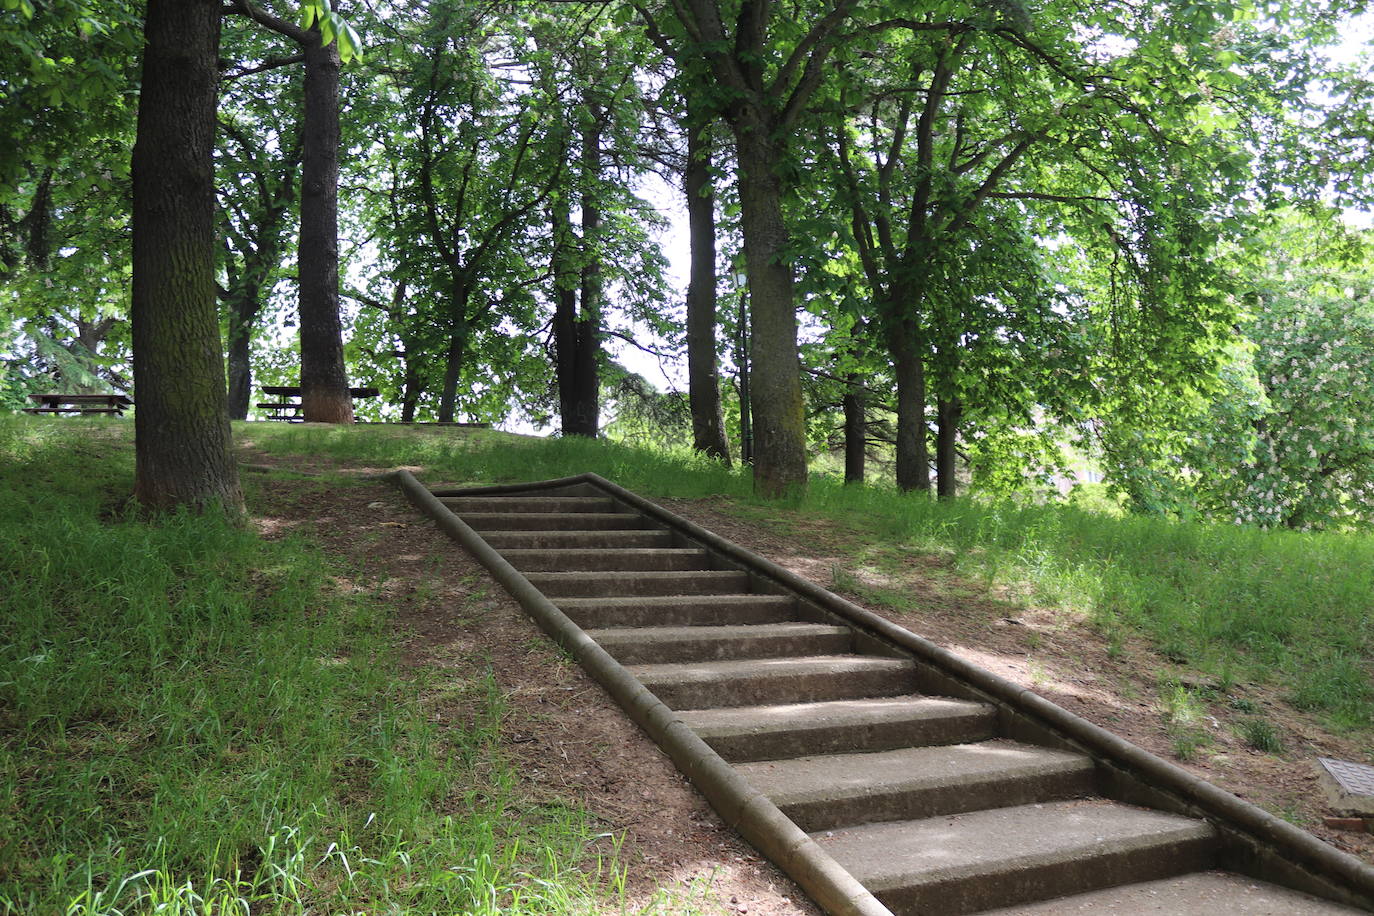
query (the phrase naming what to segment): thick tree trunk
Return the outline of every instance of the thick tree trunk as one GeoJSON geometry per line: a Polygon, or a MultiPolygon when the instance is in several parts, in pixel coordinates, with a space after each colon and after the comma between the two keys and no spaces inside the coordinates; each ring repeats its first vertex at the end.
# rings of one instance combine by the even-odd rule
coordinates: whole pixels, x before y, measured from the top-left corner
{"type": "Polygon", "coordinates": [[[937,401],[937,447],[936,451],[937,469],[937,491],[939,499],[953,499],[957,494],[957,448],[959,424],[962,416],[962,403],[958,398],[946,399],[941,397],[937,401]]]}
{"type": "Polygon", "coordinates": [[[460,380],[469,337],[468,303],[470,291],[465,279],[454,280],[454,288],[451,294],[449,340],[445,358],[445,373],[441,390],[438,420],[442,423],[451,423],[455,421],[457,387],[460,380]]]}
{"type": "Polygon", "coordinates": [[[689,100],[687,161],[684,172],[684,188],[688,210],[691,265],[686,304],[689,398],[695,449],[728,464],[730,459],[721,407],[716,342],[716,290],[715,199],[711,182],[709,126],[693,115],[689,100]]]}
{"type": "Polygon", "coordinates": [[[798,353],[793,271],[787,260],[788,234],[783,215],[781,185],[775,170],[782,158],[771,143],[766,126],[743,115],[732,120],[737,144],[742,231],[748,279],[752,352],[752,406],[754,445],[754,481],[756,492],[766,497],[778,497],[804,491],[807,483],[804,413],[798,353]]]}
{"type": "Polygon", "coordinates": [[[857,375],[850,375],[847,380],[847,388],[843,398],[845,458],[845,483],[861,483],[865,480],[866,450],[866,417],[864,394],[857,375]]]}
{"type": "Polygon", "coordinates": [[[305,66],[302,175],[300,208],[299,275],[302,411],[306,421],[350,424],[354,418],[343,355],[338,286],[337,202],[339,130],[339,81],[340,61],[337,42],[322,46],[318,27],[313,27],[304,46],[305,66]]]}
{"type": "Polygon", "coordinates": [[[925,416],[926,401],[924,361],[913,320],[902,320],[892,332],[890,344],[896,378],[897,410],[896,476],[899,489],[906,491],[915,490],[929,492],[931,488],[930,467],[925,416]]]}
{"type": "Polygon", "coordinates": [[[579,275],[571,263],[571,252],[575,241],[566,197],[557,198],[552,209],[554,248],[555,314],[553,324],[562,435],[596,437],[599,431],[599,392],[600,320],[602,286],[600,240],[601,214],[594,187],[600,175],[602,160],[601,140],[604,122],[598,112],[583,131],[581,161],[583,184],[581,215],[582,268],[579,275]]]}
{"type": "Polygon", "coordinates": [[[145,45],[136,139],[132,161],[133,195],[133,281],[131,310],[136,401],[136,498],[146,507],[162,510],[185,505],[199,510],[215,504],[234,514],[242,512],[242,497],[231,451],[230,423],[224,411],[225,387],[216,305],[215,258],[214,142],[221,4],[210,0],[148,0],[145,22],[145,45]]]}
{"type": "Polygon", "coordinates": [[[227,360],[228,364],[228,378],[227,415],[234,420],[246,420],[251,398],[252,383],[251,374],[251,339],[252,327],[261,306],[259,290],[236,290],[229,303],[227,360]]]}
{"type": "Polygon", "coordinates": [[[415,421],[419,399],[422,391],[422,386],[419,369],[416,363],[416,357],[413,350],[408,347],[402,357],[404,370],[403,385],[401,422],[406,423],[411,423],[415,421]]]}

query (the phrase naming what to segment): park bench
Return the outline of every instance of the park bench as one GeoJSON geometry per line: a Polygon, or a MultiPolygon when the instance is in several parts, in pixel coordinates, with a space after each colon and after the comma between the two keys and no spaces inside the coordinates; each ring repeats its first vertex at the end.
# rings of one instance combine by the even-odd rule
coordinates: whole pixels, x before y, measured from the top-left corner
{"type": "Polygon", "coordinates": [[[133,401],[124,395],[112,394],[69,393],[36,393],[28,396],[37,406],[25,408],[25,413],[38,414],[113,415],[122,416],[126,408],[133,405],[133,401]]]}
{"type": "MultiPolygon", "coordinates": [[[[266,396],[278,398],[277,401],[257,403],[256,409],[270,411],[265,419],[292,422],[302,422],[304,418],[300,401],[301,391],[300,386],[261,386],[261,390],[266,396]]],[[[378,397],[380,393],[378,389],[370,387],[352,387],[349,392],[354,399],[378,397]]]]}

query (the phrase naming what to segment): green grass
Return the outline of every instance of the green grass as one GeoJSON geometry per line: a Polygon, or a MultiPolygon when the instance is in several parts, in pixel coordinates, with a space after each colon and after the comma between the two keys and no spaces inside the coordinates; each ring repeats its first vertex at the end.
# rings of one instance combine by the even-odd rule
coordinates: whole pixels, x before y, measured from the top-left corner
{"type": "Polygon", "coordinates": [[[331,575],[346,574],[304,540],[267,541],[215,518],[175,515],[148,522],[122,510],[132,484],[131,423],[34,420],[0,417],[0,792],[0,914],[43,914],[568,913],[593,911],[615,896],[621,876],[581,808],[526,803],[501,749],[502,696],[489,679],[470,685],[484,711],[468,729],[436,731],[420,701],[422,683],[398,668],[392,631],[380,606],[331,588],[331,575]]]}
{"type": "MultiPolygon", "coordinates": [[[[984,584],[1003,583],[1027,589],[1032,601],[1082,614],[1115,645],[1131,633],[1147,638],[1168,662],[1221,677],[1278,683],[1296,708],[1314,711],[1340,731],[1374,726],[1374,633],[1370,619],[1374,580],[1374,535],[1278,531],[1120,515],[1072,506],[960,500],[944,503],[879,487],[846,487],[832,478],[814,478],[807,497],[783,506],[788,511],[834,520],[870,542],[903,551],[935,553],[951,557],[959,574],[984,584]]],[[[483,482],[533,480],[593,471],[651,497],[698,497],[723,494],[748,504],[752,499],[749,477],[681,451],[643,450],[605,442],[514,437],[492,431],[473,435],[445,429],[267,427],[260,424],[237,427],[269,451],[323,455],[381,465],[421,465],[428,480],[483,482]]]]}

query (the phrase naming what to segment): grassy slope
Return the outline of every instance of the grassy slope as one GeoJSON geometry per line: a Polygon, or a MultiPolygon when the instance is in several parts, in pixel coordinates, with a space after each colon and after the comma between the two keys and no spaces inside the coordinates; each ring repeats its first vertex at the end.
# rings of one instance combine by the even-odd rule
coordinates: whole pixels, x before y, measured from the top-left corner
{"type": "Polygon", "coordinates": [[[130,424],[113,421],[40,422],[0,417],[0,755],[0,914],[385,912],[558,913],[588,911],[606,888],[584,855],[588,827],[575,813],[522,812],[499,748],[500,693],[488,690],[487,713],[465,731],[436,732],[417,707],[415,685],[390,662],[395,650],[383,611],[366,596],[342,595],[332,588],[330,560],[301,540],[267,541],[213,519],[176,516],[149,523],[123,513],[117,500],[131,490],[130,424]],[[457,795],[467,816],[444,818],[436,801],[457,795]]]}
{"type": "MultiPolygon", "coordinates": [[[[0,607],[7,633],[0,650],[0,913],[140,911],[168,902],[167,913],[220,912],[241,899],[257,914],[317,911],[575,912],[595,906],[594,863],[580,861],[584,824],[530,813],[512,823],[497,734],[501,697],[491,692],[488,716],[465,733],[435,734],[413,704],[414,686],[387,664],[352,664],[350,658],[386,659],[394,649],[383,613],[366,598],[335,593],[328,560],[302,540],[267,541],[207,519],[176,517],[151,524],[121,515],[112,500],[130,490],[131,466],[126,422],[0,420],[0,607]],[[472,815],[459,821],[436,814],[435,799],[469,791],[472,815]]],[[[1103,517],[1065,508],[934,504],[924,499],[818,481],[805,501],[779,510],[836,519],[893,549],[953,554],[966,575],[1027,584],[1038,598],[1081,610],[1109,633],[1142,632],[1164,651],[1204,671],[1280,682],[1297,704],[1320,710],[1338,727],[1361,729],[1370,725],[1368,596],[1374,593],[1374,538],[1300,534],[1103,517]]],[[[348,465],[422,465],[426,479],[470,482],[538,479],[592,470],[654,497],[724,495],[750,502],[749,479],[685,454],[651,453],[600,443],[377,427],[325,429],[258,425],[236,427],[239,437],[281,454],[328,455],[348,465]]]]}
{"type": "MultiPolygon", "coordinates": [[[[829,479],[816,479],[806,499],[788,510],[838,520],[894,548],[951,554],[965,575],[1028,589],[1033,600],[1082,612],[1110,637],[1138,633],[1148,637],[1165,657],[1228,681],[1237,678],[1279,683],[1294,706],[1320,713],[1339,731],[1374,727],[1374,691],[1371,687],[1374,635],[1369,616],[1374,588],[1374,536],[1276,531],[1145,518],[1120,518],[1060,505],[1039,506],[959,500],[948,505],[879,488],[848,488],[829,479]]],[[[652,497],[688,497],[724,494],[745,502],[753,499],[748,478],[686,453],[651,452],[602,442],[528,439],[491,432],[467,436],[443,429],[273,427],[250,427],[261,447],[285,453],[320,454],[378,465],[422,465],[427,479],[471,482],[533,480],[593,471],[652,497]]]]}

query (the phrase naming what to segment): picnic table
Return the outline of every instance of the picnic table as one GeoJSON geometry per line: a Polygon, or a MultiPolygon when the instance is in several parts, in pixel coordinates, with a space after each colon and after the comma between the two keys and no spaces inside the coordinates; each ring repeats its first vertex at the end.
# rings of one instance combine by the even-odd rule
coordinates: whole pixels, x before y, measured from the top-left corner
{"type": "MultiPolygon", "coordinates": [[[[265,419],[292,422],[303,422],[300,399],[301,391],[300,386],[261,386],[260,390],[266,395],[280,399],[274,402],[256,403],[258,409],[271,411],[265,419]]],[[[371,387],[353,387],[348,390],[354,399],[378,397],[380,393],[379,389],[371,387]]]]}
{"type": "Polygon", "coordinates": [[[31,393],[28,398],[35,402],[37,406],[25,408],[24,412],[34,414],[78,414],[123,415],[125,409],[133,405],[133,401],[126,396],[117,394],[61,393],[31,393]]]}

